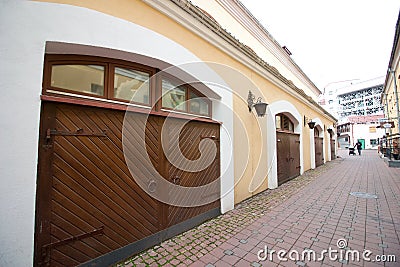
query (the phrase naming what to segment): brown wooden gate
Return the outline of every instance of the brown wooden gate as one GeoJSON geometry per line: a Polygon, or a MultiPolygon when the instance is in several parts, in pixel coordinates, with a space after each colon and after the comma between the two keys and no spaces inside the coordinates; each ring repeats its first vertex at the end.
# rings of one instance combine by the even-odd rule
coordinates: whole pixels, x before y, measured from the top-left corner
{"type": "MultiPolygon", "coordinates": [[[[42,107],[40,133],[35,237],[35,266],[75,266],[148,237],[195,216],[220,207],[220,200],[204,206],[189,208],[174,207],[160,202],[151,197],[140,188],[131,175],[125,161],[122,142],[122,130],[125,111],[121,111],[59,103],[44,102],[42,107]]],[[[182,185],[190,187],[207,184],[219,178],[219,150],[212,164],[201,172],[193,173],[177,170],[167,163],[161,149],[160,133],[164,118],[160,116],[150,116],[146,126],[146,148],[151,161],[155,167],[166,179],[172,181],[178,174],[182,185]]],[[[219,124],[190,121],[179,135],[180,147],[187,158],[194,159],[199,156],[199,140],[201,136],[213,136],[219,140],[219,124]]],[[[145,123],[144,114],[137,114],[137,121],[145,123]]]]}
{"type": "Polygon", "coordinates": [[[332,130],[329,132],[330,138],[330,146],[331,152],[330,150],[331,156],[331,160],[334,160],[336,158],[335,149],[335,145],[336,145],[334,137],[334,133],[332,130]]]}
{"type": "MultiPolygon", "coordinates": [[[[180,133],[180,143],[179,147],[170,146],[171,152],[171,156],[176,158],[180,150],[187,159],[194,160],[200,158],[201,154],[199,149],[201,140],[210,137],[219,144],[219,127],[210,127],[202,122],[192,122],[184,126],[180,133]]],[[[219,177],[220,163],[215,159],[212,164],[206,169],[200,171],[192,172],[184,171],[181,169],[168,162],[167,169],[169,179],[174,183],[186,187],[197,187],[206,184],[210,182],[210,177],[219,177]]],[[[209,204],[194,208],[192,207],[186,207],[168,206],[168,226],[171,226],[219,206],[219,202],[214,202],[209,204]]],[[[168,135],[171,139],[173,135],[178,134],[178,131],[173,127],[169,127],[168,131],[168,135]]],[[[218,191],[213,191],[213,194],[220,194],[218,187],[218,191]]],[[[219,158],[219,151],[217,151],[217,158],[219,158]]]]}
{"type": "Polygon", "coordinates": [[[331,150],[331,160],[334,160],[336,158],[335,149],[335,140],[333,139],[330,140],[331,150]]]}
{"type": "Polygon", "coordinates": [[[282,132],[276,131],[277,145],[277,161],[278,183],[279,185],[299,175],[300,175],[300,142],[298,134],[282,132]]]}
{"type": "Polygon", "coordinates": [[[323,151],[323,138],[318,137],[314,137],[315,151],[315,163],[316,167],[320,166],[320,165],[324,164],[323,151]]]}

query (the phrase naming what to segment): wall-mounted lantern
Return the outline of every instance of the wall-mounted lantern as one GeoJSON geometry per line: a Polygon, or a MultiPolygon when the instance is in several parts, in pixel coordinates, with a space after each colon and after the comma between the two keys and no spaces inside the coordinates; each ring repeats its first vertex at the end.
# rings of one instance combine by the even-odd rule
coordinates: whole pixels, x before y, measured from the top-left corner
{"type": "Polygon", "coordinates": [[[306,124],[307,123],[310,129],[314,129],[316,122],[314,122],[309,118],[305,116],[304,117],[304,127],[306,124]]]}
{"type": "Polygon", "coordinates": [[[310,129],[314,129],[316,122],[311,121],[307,123],[309,124],[308,125],[310,129]]]}
{"type": "Polygon", "coordinates": [[[333,133],[333,130],[329,128],[328,130],[327,128],[328,133],[331,134],[333,133]]]}
{"type": "Polygon", "coordinates": [[[247,103],[248,102],[249,113],[250,112],[251,112],[253,107],[254,107],[258,116],[259,117],[263,117],[266,113],[266,109],[268,105],[267,103],[263,102],[261,97],[258,98],[256,103],[254,103],[255,98],[254,94],[250,91],[249,91],[247,103]]]}

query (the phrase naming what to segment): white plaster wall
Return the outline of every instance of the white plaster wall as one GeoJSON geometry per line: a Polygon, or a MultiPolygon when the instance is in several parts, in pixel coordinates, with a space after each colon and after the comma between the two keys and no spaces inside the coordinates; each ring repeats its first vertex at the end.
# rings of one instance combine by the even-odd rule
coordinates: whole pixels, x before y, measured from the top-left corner
{"type": "MultiPolygon", "coordinates": [[[[278,187],[277,166],[277,156],[276,135],[276,131],[275,116],[280,113],[285,113],[290,115],[291,119],[294,119],[294,132],[300,134],[300,140],[302,140],[302,118],[299,112],[295,106],[291,103],[285,100],[283,100],[274,102],[268,106],[269,111],[267,117],[267,129],[269,130],[269,134],[267,136],[267,151],[268,169],[271,169],[270,173],[268,177],[268,186],[271,190],[278,187]]],[[[300,174],[304,174],[303,144],[300,141],[300,174]]]]}
{"type": "MultiPolygon", "coordinates": [[[[332,160],[331,151],[330,153],[331,149],[331,146],[330,135],[328,131],[325,136],[326,136],[327,143],[328,147],[328,159],[326,160],[330,161],[332,160]]],[[[331,129],[332,129],[332,127],[328,127],[331,129]]],[[[336,154],[336,151],[335,152],[336,154]]]]}
{"type": "Polygon", "coordinates": [[[327,156],[327,160],[325,156],[324,158],[324,162],[329,161],[331,161],[332,160],[331,155],[331,147],[330,136],[329,132],[325,132],[327,133],[324,133],[324,139],[327,140],[327,152],[328,150],[327,156]]]}
{"type": "Polygon", "coordinates": [[[383,128],[376,128],[376,132],[372,134],[369,130],[369,127],[375,127],[378,125],[376,124],[355,124],[353,125],[353,129],[354,143],[358,142],[357,141],[357,139],[364,139],[365,141],[365,149],[377,149],[377,145],[373,147],[370,143],[371,138],[372,139],[376,139],[381,138],[385,135],[385,129],[383,128]]]}
{"type": "MultiPolygon", "coordinates": [[[[2,115],[0,127],[0,145],[1,149],[0,162],[0,266],[31,266],[33,261],[34,223],[35,208],[38,140],[40,105],[44,50],[46,41],[53,41],[82,44],[117,49],[153,57],[175,65],[200,60],[189,51],[168,39],[143,27],[101,13],[78,7],[45,3],[9,0],[2,2],[0,10],[0,56],[2,60],[0,67],[0,85],[2,89],[0,110],[2,115]]],[[[231,113],[220,114],[218,105],[216,105],[215,119],[222,121],[228,134],[221,135],[221,168],[225,170],[221,182],[222,192],[227,192],[221,201],[223,213],[233,208],[233,192],[227,189],[233,187],[233,165],[228,161],[233,161],[230,142],[226,135],[233,135],[233,118],[231,113]]],[[[216,87],[212,89],[219,94],[224,105],[232,108],[232,94],[227,90],[221,90],[216,87]]],[[[190,73],[195,76],[205,75],[207,67],[205,64],[201,73],[190,73]]],[[[225,83],[216,76],[213,76],[221,84],[225,83]]]]}
{"type": "Polygon", "coordinates": [[[335,154],[337,157],[338,153],[338,144],[339,146],[337,132],[336,128],[333,128],[334,132],[335,148],[335,154]]]}
{"type": "Polygon", "coordinates": [[[315,157],[315,148],[314,133],[314,129],[310,129],[310,157],[311,169],[315,169],[316,168],[315,157]]]}

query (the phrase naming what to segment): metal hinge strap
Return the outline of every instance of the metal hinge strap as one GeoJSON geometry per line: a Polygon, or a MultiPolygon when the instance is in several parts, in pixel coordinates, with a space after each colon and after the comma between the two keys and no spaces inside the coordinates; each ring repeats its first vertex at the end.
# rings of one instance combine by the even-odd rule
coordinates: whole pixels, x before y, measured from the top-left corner
{"type": "Polygon", "coordinates": [[[74,132],[65,131],[61,131],[53,129],[47,129],[47,134],[46,138],[49,139],[51,135],[71,136],[88,136],[103,137],[107,137],[106,132],[106,130],[104,130],[100,133],[88,132],[84,132],[84,130],[83,129],[79,129],[74,132]]]}
{"type": "Polygon", "coordinates": [[[44,250],[53,249],[56,247],[58,247],[66,244],[72,242],[95,236],[96,235],[103,235],[104,233],[104,226],[101,226],[101,227],[97,229],[90,232],[75,236],[62,240],[48,244],[47,244],[42,247],[44,250]]]}
{"type": "Polygon", "coordinates": [[[55,242],[42,246],[41,253],[41,261],[39,261],[38,265],[41,266],[49,266],[50,262],[50,250],[60,246],[68,244],[68,243],[84,239],[85,238],[92,237],[96,235],[103,235],[104,226],[99,227],[101,228],[96,229],[93,231],[76,236],[71,237],[66,239],[55,242]]]}

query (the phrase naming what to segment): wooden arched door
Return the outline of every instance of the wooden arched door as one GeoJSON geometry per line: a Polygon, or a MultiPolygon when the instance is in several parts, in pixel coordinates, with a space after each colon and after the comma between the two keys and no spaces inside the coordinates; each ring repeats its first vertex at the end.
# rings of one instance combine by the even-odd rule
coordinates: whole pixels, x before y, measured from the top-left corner
{"type": "Polygon", "coordinates": [[[314,129],[314,136],[315,154],[315,166],[317,167],[323,164],[324,164],[323,147],[323,139],[324,138],[320,137],[320,129],[316,127],[314,129]]]}
{"type": "Polygon", "coordinates": [[[276,125],[277,154],[277,163],[278,183],[279,185],[283,183],[292,179],[300,174],[300,135],[295,133],[294,132],[294,124],[289,117],[283,114],[278,114],[275,119],[276,125]]]}

